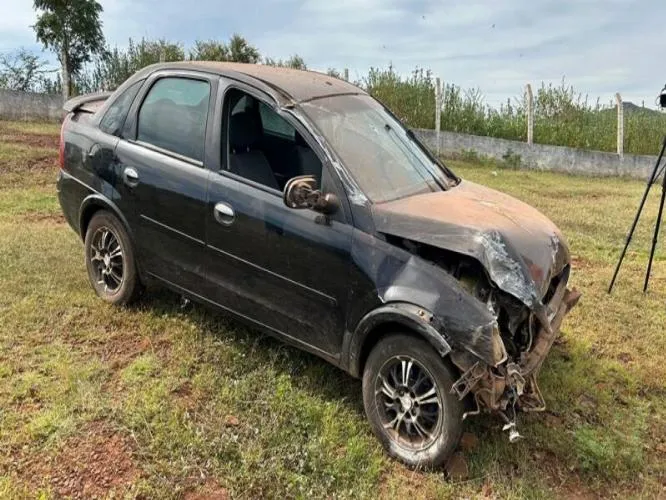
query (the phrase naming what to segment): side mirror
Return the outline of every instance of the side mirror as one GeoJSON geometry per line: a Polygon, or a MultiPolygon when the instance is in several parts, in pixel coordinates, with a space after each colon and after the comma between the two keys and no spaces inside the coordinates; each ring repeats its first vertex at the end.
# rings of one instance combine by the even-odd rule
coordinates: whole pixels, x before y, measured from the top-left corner
{"type": "Polygon", "coordinates": [[[305,175],[292,178],[286,183],[283,194],[283,199],[286,206],[293,209],[302,209],[309,208],[327,215],[333,214],[338,208],[338,201],[336,196],[332,194],[323,194],[317,188],[317,183],[315,177],[311,175],[305,175]]]}

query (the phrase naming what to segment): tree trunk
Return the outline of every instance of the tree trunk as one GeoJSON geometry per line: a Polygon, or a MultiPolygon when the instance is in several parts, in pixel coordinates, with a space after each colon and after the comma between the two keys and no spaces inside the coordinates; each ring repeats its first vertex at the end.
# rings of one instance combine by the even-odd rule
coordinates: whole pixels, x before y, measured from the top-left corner
{"type": "Polygon", "coordinates": [[[62,87],[63,97],[65,101],[69,99],[71,90],[71,78],[67,51],[63,48],[61,57],[62,77],[62,87]]]}

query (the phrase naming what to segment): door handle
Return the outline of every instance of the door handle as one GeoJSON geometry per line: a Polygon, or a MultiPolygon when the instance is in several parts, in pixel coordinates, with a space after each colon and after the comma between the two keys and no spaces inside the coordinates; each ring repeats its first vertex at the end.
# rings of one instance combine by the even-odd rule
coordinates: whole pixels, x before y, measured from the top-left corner
{"type": "Polygon", "coordinates": [[[222,202],[218,202],[214,208],[214,216],[216,221],[223,225],[228,226],[232,224],[234,220],[235,216],[234,210],[229,204],[222,202]]]}
{"type": "Polygon", "coordinates": [[[125,184],[131,187],[135,187],[139,182],[139,177],[138,173],[133,167],[128,167],[123,170],[123,175],[122,173],[123,179],[125,184]]]}

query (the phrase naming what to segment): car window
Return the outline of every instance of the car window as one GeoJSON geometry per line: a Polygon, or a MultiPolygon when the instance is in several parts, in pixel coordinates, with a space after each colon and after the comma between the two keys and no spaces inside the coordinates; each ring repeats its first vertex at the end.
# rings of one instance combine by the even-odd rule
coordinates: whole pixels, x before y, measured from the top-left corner
{"type": "Polygon", "coordinates": [[[437,166],[416,143],[402,124],[389,114],[381,104],[368,95],[341,95],[314,100],[303,104],[303,109],[319,129],[371,201],[379,203],[417,194],[441,190],[455,180],[437,166]]]}
{"type": "Polygon", "coordinates": [[[197,160],[203,160],[206,127],[210,90],[209,82],[185,78],[168,77],[160,79],[153,85],[141,106],[138,117],[137,140],[154,145],[163,149],[197,160]]]}
{"type": "Polygon", "coordinates": [[[109,134],[118,135],[123,126],[128,112],[138,92],[145,80],[141,80],[136,82],[123,91],[115,100],[107,110],[99,125],[101,130],[109,134]]]}
{"type": "Polygon", "coordinates": [[[248,111],[251,108],[254,101],[252,97],[248,95],[243,95],[236,103],[233,107],[231,114],[232,116],[242,112],[248,111]]]}
{"type": "Polygon", "coordinates": [[[296,176],[305,175],[314,175],[318,183],[321,179],[322,163],[303,137],[295,129],[291,124],[282,117],[269,105],[237,89],[230,89],[225,98],[225,107],[227,138],[226,136],[225,168],[230,172],[256,183],[281,191],[288,180],[296,176]]]}
{"type": "Polygon", "coordinates": [[[267,133],[276,135],[293,140],[295,139],[295,131],[294,127],[281,117],[273,110],[269,106],[262,102],[259,102],[259,109],[264,133],[267,133]]]}

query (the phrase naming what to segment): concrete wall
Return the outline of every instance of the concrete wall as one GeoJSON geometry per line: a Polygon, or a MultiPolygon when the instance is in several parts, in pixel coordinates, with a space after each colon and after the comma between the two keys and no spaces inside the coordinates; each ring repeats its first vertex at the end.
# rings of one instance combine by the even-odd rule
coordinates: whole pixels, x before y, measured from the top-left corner
{"type": "MultiPolygon", "coordinates": [[[[623,158],[613,153],[576,149],[566,147],[527,143],[495,138],[447,132],[440,132],[440,155],[454,155],[469,151],[473,151],[480,156],[485,156],[499,160],[510,150],[514,155],[520,155],[520,168],[556,171],[577,174],[601,176],[627,176],[636,178],[647,179],[654,167],[657,156],[623,154],[623,158]]],[[[431,150],[436,151],[436,131],[419,129],[414,132],[431,150]]]]}
{"type": "Polygon", "coordinates": [[[62,96],[46,94],[15,91],[0,89],[0,119],[11,120],[38,120],[57,121],[61,120],[63,111],[62,110],[63,100],[62,96]]]}
{"type": "MultiPolygon", "coordinates": [[[[634,155],[626,154],[621,157],[614,153],[602,152],[539,144],[532,144],[495,138],[447,132],[440,132],[440,152],[444,155],[452,155],[472,151],[479,155],[501,160],[508,151],[520,156],[520,167],[524,168],[556,171],[579,174],[605,176],[625,176],[646,179],[652,170],[656,160],[655,156],[634,155]]],[[[59,121],[62,117],[62,96],[4,90],[0,89],[0,119],[15,120],[38,120],[59,121]]],[[[436,151],[436,134],[434,130],[419,129],[414,131],[429,148],[436,151]]]]}

